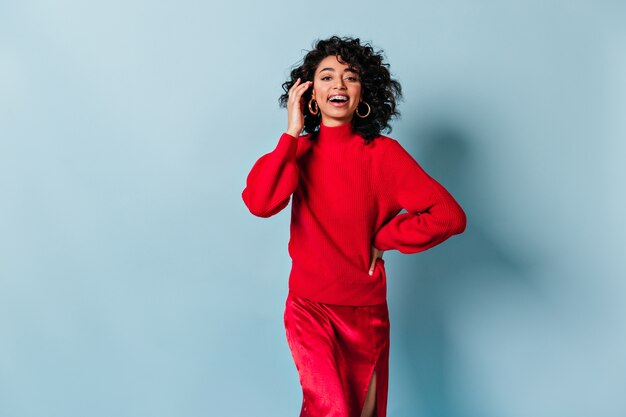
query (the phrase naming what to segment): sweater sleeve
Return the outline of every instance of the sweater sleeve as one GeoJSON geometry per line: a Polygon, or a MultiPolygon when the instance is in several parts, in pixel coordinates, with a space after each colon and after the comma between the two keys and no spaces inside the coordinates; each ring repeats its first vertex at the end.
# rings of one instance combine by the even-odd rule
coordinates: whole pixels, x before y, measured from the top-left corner
{"type": "Polygon", "coordinates": [[[396,249],[405,254],[416,253],[426,250],[444,241],[453,235],[461,233],[466,229],[466,215],[461,207],[444,187],[426,173],[410,154],[396,141],[392,139],[385,155],[385,176],[392,196],[401,207],[407,211],[393,217],[381,226],[374,236],[374,246],[381,250],[389,250],[396,249]]]}
{"type": "Polygon", "coordinates": [[[260,217],[269,217],[275,215],[287,206],[291,196],[298,184],[298,168],[296,162],[296,157],[298,138],[284,132],[279,139],[278,143],[274,150],[262,156],[256,161],[247,177],[246,186],[242,193],[242,198],[251,213],[260,217]]]}

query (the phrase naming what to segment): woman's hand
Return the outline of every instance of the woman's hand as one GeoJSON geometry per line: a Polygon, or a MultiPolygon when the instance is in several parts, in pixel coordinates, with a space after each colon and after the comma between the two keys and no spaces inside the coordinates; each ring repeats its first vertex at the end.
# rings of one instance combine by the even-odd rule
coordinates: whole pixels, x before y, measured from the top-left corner
{"type": "Polygon", "coordinates": [[[302,96],[307,89],[312,83],[311,81],[300,83],[301,79],[299,77],[294,84],[289,90],[288,95],[289,96],[287,105],[288,115],[288,127],[286,133],[287,133],[295,137],[299,137],[304,125],[304,103],[302,99],[302,96]]]}
{"type": "Polygon", "coordinates": [[[380,250],[379,250],[372,245],[371,248],[371,263],[369,271],[369,276],[373,275],[373,273],[377,259],[379,258],[383,259],[382,258],[384,251],[380,250]]]}

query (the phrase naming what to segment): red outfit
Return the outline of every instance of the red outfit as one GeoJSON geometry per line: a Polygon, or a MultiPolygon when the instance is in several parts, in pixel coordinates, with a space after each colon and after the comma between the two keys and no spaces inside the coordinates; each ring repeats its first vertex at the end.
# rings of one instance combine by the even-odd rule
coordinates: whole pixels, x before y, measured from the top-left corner
{"type": "MultiPolygon", "coordinates": [[[[380,314],[375,317],[369,309],[353,308],[353,324],[366,323],[368,317],[372,320],[386,320],[386,276],[383,259],[378,259],[372,276],[368,274],[371,258],[371,244],[382,251],[396,249],[403,253],[416,253],[434,246],[465,229],[466,219],[463,210],[449,193],[423,170],[407,151],[395,140],[382,134],[366,145],[362,136],[352,131],[351,122],[332,127],[321,124],[317,137],[307,134],[297,138],[286,133],[281,136],[275,149],[259,158],[250,171],[242,197],[250,212],[261,217],[269,217],[284,209],[293,195],[288,251],[293,262],[288,283],[291,299],[308,300],[317,306],[317,310],[309,308],[309,320],[303,332],[297,332],[287,326],[296,322],[286,308],[285,323],[288,334],[314,334],[321,352],[311,347],[316,343],[301,338],[297,350],[290,344],[299,373],[309,411],[301,416],[359,416],[357,412],[329,411],[322,406],[325,391],[306,376],[320,373],[318,355],[324,355],[322,347],[334,342],[334,350],[343,349],[344,355],[336,355],[336,375],[346,378],[364,363],[374,368],[373,356],[351,358],[345,354],[352,346],[339,346],[340,332],[320,333],[319,312],[326,311],[325,320],[339,327],[344,325],[332,320],[345,316],[345,306],[361,307],[370,306],[380,314]],[[303,351],[305,344],[316,359],[305,366],[302,358],[311,356],[294,354],[303,351]],[[408,212],[398,214],[403,208],[408,212]]],[[[386,402],[387,379],[377,372],[378,400],[386,402]]],[[[388,351],[388,335],[386,343],[377,345],[376,350],[383,353],[382,361],[386,363],[388,351]]],[[[357,378],[358,392],[368,388],[369,379],[357,378]]],[[[362,338],[374,337],[362,328],[353,328],[362,338]]],[[[336,391],[328,398],[344,398],[345,392],[336,391]]],[[[378,417],[384,417],[384,410],[379,410],[378,417]]],[[[386,334],[383,326],[380,334],[386,334]]]]}
{"type": "Polygon", "coordinates": [[[376,369],[376,417],[385,417],[388,393],[389,342],[390,329],[387,302],[377,305],[356,307],[318,303],[296,295],[290,291],[285,306],[284,321],[288,344],[298,371],[303,391],[303,399],[300,417],[360,417],[373,371],[376,369]]]}

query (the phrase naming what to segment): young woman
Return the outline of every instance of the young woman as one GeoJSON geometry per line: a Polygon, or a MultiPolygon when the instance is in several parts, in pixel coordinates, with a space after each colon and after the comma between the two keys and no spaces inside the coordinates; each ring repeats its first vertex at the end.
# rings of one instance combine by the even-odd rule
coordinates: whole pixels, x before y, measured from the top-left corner
{"type": "Polygon", "coordinates": [[[389,322],[386,295],[386,274],[382,255],[387,249],[413,254],[430,248],[465,230],[466,220],[464,211],[444,187],[428,175],[397,141],[380,133],[384,129],[390,130],[389,119],[398,115],[396,100],[402,96],[400,84],[391,77],[381,52],[375,52],[369,44],[360,45],[360,39],[334,37],[319,40],[283,85],[285,93],[280,98],[280,104],[288,109],[288,125],[274,150],[258,158],[248,175],[242,198],[252,214],[267,218],[281,211],[292,199],[289,250],[292,263],[284,315],[286,335],[303,391],[301,417],[386,417],[389,346],[389,322]]]}

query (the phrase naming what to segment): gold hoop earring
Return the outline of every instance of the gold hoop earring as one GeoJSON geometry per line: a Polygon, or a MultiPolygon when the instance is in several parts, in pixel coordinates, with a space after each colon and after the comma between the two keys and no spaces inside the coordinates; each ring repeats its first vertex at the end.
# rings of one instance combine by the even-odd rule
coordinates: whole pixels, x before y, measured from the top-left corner
{"type": "Polygon", "coordinates": [[[362,101],[358,104],[363,103],[368,107],[367,113],[365,115],[361,115],[358,110],[358,106],[357,105],[356,112],[357,116],[362,117],[360,118],[365,118],[369,115],[371,111],[371,107],[370,106],[367,102],[362,101]]]}
{"type": "Polygon", "coordinates": [[[312,115],[317,115],[319,111],[319,106],[318,106],[316,101],[312,98],[311,98],[308,104],[308,106],[309,110],[312,115]],[[315,112],[312,107],[312,103],[315,103],[315,108],[316,106],[315,112]]]}

